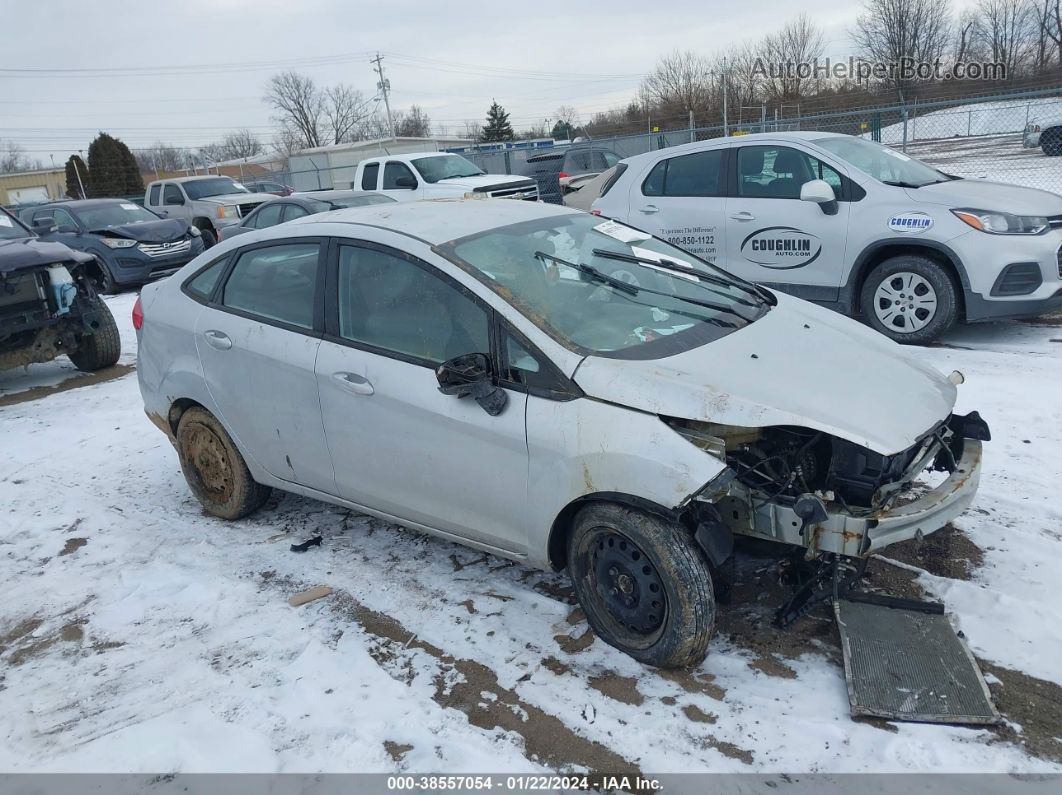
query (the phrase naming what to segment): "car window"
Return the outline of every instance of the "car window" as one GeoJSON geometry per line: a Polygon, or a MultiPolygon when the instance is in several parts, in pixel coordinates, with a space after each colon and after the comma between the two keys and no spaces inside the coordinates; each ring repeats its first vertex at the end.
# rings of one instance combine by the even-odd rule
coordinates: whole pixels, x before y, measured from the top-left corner
{"type": "Polygon", "coordinates": [[[270,203],[265,205],[259,209],[254,218],[252,224],[253,228],[260,229],[267,228],[280,223],[281,213],[284,207],[283,203],[270,203]]]}
{"type": "Polygon", "coordinates": [[[255,249],[240,254],[224,286],[222,301],[223,305],[262,317],[283,322],[305,329],[312,329],[318,272],[319,244],[314,243],[291,243],[255,249]]]}
{"type": "MultiPolygon", "coordinates": [[[[740,148],[738,152],[738,196],[755,198],[799,199],[801,186],[806,182],[819,178],[819,161],[795,148],[780,146],[752,146],[740,148]]],[[[837,186],[841,182],[838,175],[837,186]]]]}
{"type": "Polygon", "coordinates": [[[283,209],[282,222],[284,222],[311,214],[304,207],[294,204],[285,204],[283,209]]]}
{"type": "Polygon", "coordinates": [[[374,190],[377,188],[379,171],[379,163],[373,163],[365,166],[362,177],[361,186],[362,190],[374,190]]]}
{"type": "Polygon", "coordinates": [[[608,151],[603,151],[602,155],[605,161],[605,167],[610,168],[615,165],[619,162],[621,158],[617,155],[613,153],[608,151]]]}
{"type": "Polygon", "coordinates": [[[161,190],[161,186],[157,184],[150,186],[148,203],[154,205],[158,205],[161,190]]]}
{"type": "Polygon", "coordinates": [[[219,278],[223,272],[227,258],[222,258],[201,271],[185,284],[185,289],[203,299],[209,299],[219,278]]]}
{"type": "Polygon", "coordinates": [[[591,170],[590,163],[590,151],[579,151],[577,152],[569,152],[568,157],[565,163],[565,170],[569,170],[573,172],[585,172],[591,170]]]}
{"type": "Polygon", "coordinates": [[[183,203],[183,196],[178,186],[171,184],[167,184],[164,188],[164,204],[179,204],[183,203]]]}
{"type": "Polygon", "coordinates": [[[383,183],[383,189],[402,189],[396,184],[397,180],[403,177],[408,177],[414,180],[415,185],[416,181],[411,170],[403,163],[395,161],[390,161],[385,164],[383,183]]]}
{"type": "Polygon", "coordinates": [[[723,195],[721,175],[724,149],[715,149],[666,159],[657,164],[643,183],[642,192],[648,196],[698,197],[719,197],[723,195]]]}
{"type": "Polygon", "coordinates": [[[58,208],[42,210],[35,212],[32,220],[35,226],[38,221],[45,220],[49,221],[56,226],[77,229],[77,225],[70,213],[68,211],[58,208]]]}
{"type": "Polygon", "coordinates": [[[340,249],[338,276],[339,294],[339,331],[341,337],[387,351],[413,357],[437,364],[459,355],[470,353],[490,353],[488,313],[456,287],[436,273],[405,258],[375,249],[344,245],[340,249]]]}

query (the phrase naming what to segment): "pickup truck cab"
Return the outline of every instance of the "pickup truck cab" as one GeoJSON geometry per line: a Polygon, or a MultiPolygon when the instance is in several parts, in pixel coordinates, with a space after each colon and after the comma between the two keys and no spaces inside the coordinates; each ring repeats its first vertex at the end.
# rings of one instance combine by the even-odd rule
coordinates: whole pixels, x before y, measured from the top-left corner
{"type": "Polygon", "coordinates": [[[145,192],[145,207],[165,218],[184,219],[199,230],[206,249],[217,243],[222,228],[235,224],[264,202],[276,198],[270,193],[253,193],[240,183],[227,176],[207,175],[158,180],[151,182],[145,192]]]}
{"type": "Polygon", "coordinates": [[[422,152],[371,158],[362,161],[358,164],[351,190],[377,191],[400,201],[441,198],[463,198],[468,193],[490,198],[506,198],[538,201],[539,195],[537,183],[532,179],[510,175],[488,175],[461,155],[438,152],[422,152]]]}

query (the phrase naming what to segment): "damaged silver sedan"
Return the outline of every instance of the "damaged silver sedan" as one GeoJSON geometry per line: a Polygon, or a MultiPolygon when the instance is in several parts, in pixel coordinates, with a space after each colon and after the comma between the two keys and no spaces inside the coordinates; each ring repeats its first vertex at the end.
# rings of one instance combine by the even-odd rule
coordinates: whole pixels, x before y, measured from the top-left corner
{"type": "Polygon", "coordinates": [[[140,337],[138,375],[148,415],[173,441],[190,488],[209,513],[235,520],[263,506],[272,488],[308,495],[532,565],[569,570],[579,599],[597,636],[645,663],[683,667],[704,658],[716,614],[713,582],[732,553],[735,535],[753,536],[839,567],[854,566],[885,545],[936,531],[966,508],[975,496],[986,424],[975,414],[953,415],[959,373],[946,378],[876,332],[823,308],[753,285],[631,227],[568,209],[534,203],[468,200],[398,204],[321,214],[221,243],[166,281],[145,287],[133,317],[140,337]]]}

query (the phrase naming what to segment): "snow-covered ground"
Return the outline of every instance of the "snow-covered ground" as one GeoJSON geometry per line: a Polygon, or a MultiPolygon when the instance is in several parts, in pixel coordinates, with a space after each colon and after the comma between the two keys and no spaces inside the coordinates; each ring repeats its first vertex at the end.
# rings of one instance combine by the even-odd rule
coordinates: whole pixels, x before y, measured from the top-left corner
{"type": "MultiPolygon", "coordinates": [[[[0,373],[0,704],[0,771],[519,771],[585,769],[600,771],[924,771],[1062,772],[1062,726],[1057,724],[1062,690],[1062,500],[1062,327],[999,322],[957,329],[943,345],[914,351],[942,370],[965,372],[958,411],[979,410],[992,426],[979,499],[956,525],[984,556],[969,578],[917,570],[913,586],[943,600],[985,668],[1008,726],[998,730],[851,720],[834,630],[827,618],[811,617],[785,635],[802,641],[765,649],[752,640],[764,636],[772,604],[725,607],[707,661],[690,674],[652,671],[591,637],[564,576],[538,572],[308,499],[278,495],[250,519],[231,524],[205,516],[186,488],[173,448],[143,415],[134,372],[79,385],[64,362],[34,367],[29,375],[0,373]],[[318,584],[332,586],[333,595],[295,609],[287,597],[318,584]],[[324,544],[301,555],[289,552],[289,544],[320,533],[324,544]]],[[[128,315],[134,296],[109,299],[122,330],[126,360],[136,353],[128,315]]],[[[742,570],[769,577],[769,565],[752,560],[742,570]]],[[[881,571],[910,572],[877,562],[881,571]]]]}
{"type": "MultiPolygon", "coordinates": [[[[911,106],[907,137],[907,141],[939,139],[1022,132],[1029,122],[1062,113],[1062,98],[1045,97],[1019,100],[973,103],[927,112],[921,112],[916,104],[911,106]]],[[[886,125],[881,131],[881,143],[896,144],[903,141],[903,122],[886,125]]]]}

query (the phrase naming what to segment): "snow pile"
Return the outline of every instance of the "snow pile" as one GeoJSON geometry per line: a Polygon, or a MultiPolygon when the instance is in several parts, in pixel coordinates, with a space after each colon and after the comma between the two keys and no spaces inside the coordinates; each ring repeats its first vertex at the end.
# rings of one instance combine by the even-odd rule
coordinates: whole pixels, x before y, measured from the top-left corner
{"type": "MultiPolygon", "coordinates": [[[[1062,98],[1051,97],[1009,101],[974,103],[922,113],[916,104],[910,106],[907,141],[978,136],[1007,133],[1021,133],[1029,122],[1052,115],[1062,114],[1062,98]]],[[[903,142],[903,123],[899,122],[881,128],[881,143],[894,144],[903,142]]]]}

